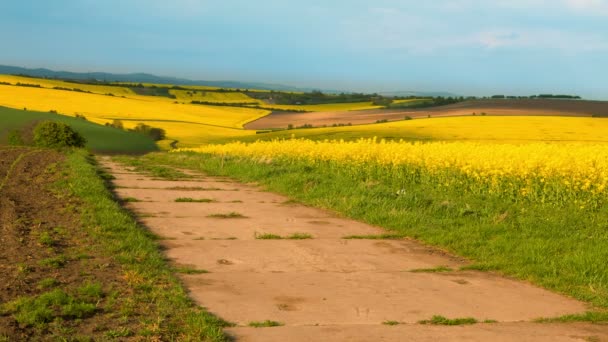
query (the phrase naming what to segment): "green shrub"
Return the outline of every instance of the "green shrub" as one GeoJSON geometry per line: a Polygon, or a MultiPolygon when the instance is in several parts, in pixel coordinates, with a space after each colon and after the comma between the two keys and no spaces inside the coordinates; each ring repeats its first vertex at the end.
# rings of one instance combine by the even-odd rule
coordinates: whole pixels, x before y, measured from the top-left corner
{"type": "Polygon", "coordinates": [[[68,125],[64,123],[49,121],[42,121],[34,129],[34,142],[36,146],[56,148],[69,147],[84,147],[86,143],[86,139],[68,125]]]}

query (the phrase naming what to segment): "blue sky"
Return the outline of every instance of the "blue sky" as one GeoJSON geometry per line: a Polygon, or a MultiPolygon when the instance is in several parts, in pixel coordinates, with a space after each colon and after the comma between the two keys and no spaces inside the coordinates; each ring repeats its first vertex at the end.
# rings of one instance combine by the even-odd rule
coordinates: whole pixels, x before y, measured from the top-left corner
{"type": "Polygon", "coordinates": [[[1,0],[0,5],[0,64],[79,71],[142,72],[195,79],[257,81],[330,89],[361,91],[415,90],[422,91],[448,91],[464,95],[559,93],[576,93],[588,98],[608,99],[608,0],[451,0],[406,1],[314,0],[301,1],[181,0],[1,0]]]}

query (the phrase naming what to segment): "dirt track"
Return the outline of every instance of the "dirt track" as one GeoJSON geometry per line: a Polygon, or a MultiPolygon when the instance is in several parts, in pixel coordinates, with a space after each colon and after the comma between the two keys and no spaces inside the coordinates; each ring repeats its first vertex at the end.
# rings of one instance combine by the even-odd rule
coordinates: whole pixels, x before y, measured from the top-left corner
{"type": "Polygon", "coordinates": [[[608,101],[556,100],[535,100],[484,100],[468,101],[452,105],[430,108],[411,110],[404,109],[396,110],[368,110],[303,113],[275,113],[244,125],[246,129],[286,128],[290,123],[296,127],[306,124],[317,126],[340,124],[361,124],[374,123],[379,120],[403,120],[406,115],[414,118],[431,116],[435,117],[442,116],[455,116],[485,113],[489,115],[542,115],[575,116],[608,115],[608,101]]]}
{"type": "Polygon", "coordinates": [[[435,273],[410,271],[446,266],[457,270],[465,261],[409,240],[346,240],[343,236],[378,234],[386,232],[379,228],[339,217],[332,213],[291,203],[287,198],[227,179],[198,175],[186,181],[156,180],[104,159],[103,163],[114,175],[118,196],[138,199],[127,205],[150,230],[162,237],[167,257],[175,263],[209,271],[205,274],[183,275],[182,279],[196,302],[223,318],[238,325],[226,331],[240,341],[373,341],[433,340],[478,341],[557,341],[608,340],[608,329],[604,326],[585,324],[540,324],[529,322],[539,317],[552,317],[586,311],[585,304],[524,283],[482,272],[462,271],[435,273]],[[499,322],[454,327],[430,326],[416,323],[440,314],[450,318],[473,317],[481,321],[488,319],[499,322]],[[255,237],[266,232],[284,237],[296,233],[310,234],[314,238],[303,240],[262,240],[255,237]],[[247,328],[250,321],[279,321],[285,326],[272,328],[247,328]],[[174,200],[181,197],[213,200],[209,203],[178,203],[174,200]],[[233,212],[242,214],[245,218],[215,218],[208,215],[233,212]],[[399,321],[397,326],[382,325],[383,321],[399,321]]]}

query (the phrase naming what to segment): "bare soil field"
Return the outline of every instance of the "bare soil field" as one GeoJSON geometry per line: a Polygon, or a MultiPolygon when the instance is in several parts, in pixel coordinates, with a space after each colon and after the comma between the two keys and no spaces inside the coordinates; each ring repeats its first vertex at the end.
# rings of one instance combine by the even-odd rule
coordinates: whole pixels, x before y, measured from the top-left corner
{"type": "Polygon", "coordinates": [[[245,125],[245,129],[257,129],[286,128],[290,124],[295,127],[307,124],[317,127],[326,125],[330,126],[334,124],[353,124],[353,125],[374,123],[380,120],[402,120],[407,116],[414,118],[425,118],[429,116],[435,117],[468,115],[485,113],[487,115],[538,115],[561,116],[590,116],[595,115],[608,116],[608,101],[563,100],[549,99],[512,99],[507,100],[481,100],[467,101],[451,105],[430,108],[414,109],[382,109],[351,111],[296,113],[276,112],[245,125]]]}
{"type": "Polygon", "coordinates": [[[24,301],[16,305],[18,312],[0,312],[0,341],[55,340],[61,336],[87,336],[91,338],[103,338],[107,331],[118,327],[123,328],[135,327],[139,324],[136,319],[119,322],[116,318],[105,314],[103,308],[111,308],[110,298],[94,290],[98,283],[102,292],[110,288],[117,297],[128,291],[122,277],[120,266],[96,250],[83,229],[77,208],[79,203],[60,189],[54,188],[53,183],[63,177],[60,162],[65,159],[62,154],[49,150],[38,150],[27,148],[0,148],[0,304],[6,304],[22,298],[36,298],[45,293],[52,293],[57,301],[74,301],[71,308],[77,305],[86,308],[89,300],[79,297],[83,291],[94,292],[101,297],[90,299],[96,304],[94,309],[80,312],[55,312],[33,308],[34,302],[26,305],[24,301]]]}
{"type": "Polygon", "coordinates": [[[409,340],[424,341],[447,339],[458,341],[480,341],[484,340],[559,341],[606,340],[608,336],[604,326],[588,324],[551,324],[533,323],[533,319],[585,312],[586,304],[525,283],[485,272],[459,270],[467,261],[409,239],[348,239],[347,236],[371,236],[386,233],[383,229],[341,217],[331,212],[297,204],[283,196],[264,191],[252,184],[242,184],[223,177],[210,177],[193,173],[182,180],[157,179],[105,158],[101,162],[114,176],[115,191],[143,224],[160,237],[167,257],[174,265],[192,270],[180,276],[195,302],[235,325],[225,331],[237,340],[248,341],[402,341],[406,335],[409,340]],[[465,327],[431,326],[418,323],[436,315],[444,315],[450,318],[473,317],[481,323],[465,327]]]}

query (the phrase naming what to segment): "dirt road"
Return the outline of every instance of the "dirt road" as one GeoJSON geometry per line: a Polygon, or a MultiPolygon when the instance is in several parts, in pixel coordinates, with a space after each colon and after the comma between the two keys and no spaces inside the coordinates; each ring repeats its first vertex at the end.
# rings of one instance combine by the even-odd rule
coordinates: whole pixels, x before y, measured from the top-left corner
{"type": "Polygon", "coordinates": [[[339,217],[333,213],[296,204],[281,196],[223,178],[200,176],[182,181],[157,180],[135,172],[104,158],[101,163],[115,176],[116,193],[123,198],[131,198],[127,205],[151,231],[162,237],[167,257],[177,264],[210,272],[202,274],[183,275],[182,279],[195,301],[217,315],[238,325],[227,330],[228,334],[242,341],[427,341],[433,340],[472,341],[565,341],[608,340],[608,327],[588,324],[551,324],[531,323],[536,318],[558,316],[586,311],[586,305],[528,284],[487,273],[457,270],[465,261],[409,240],[343,239],[353,235],[373,235],[387,233],[382,229],[339,217]],[[435,315],[455,318],[472,317],[481,322],[489,320],[498,322],[459,326],[436,326],[419,324],[435,315]],[[261,328],[247,327],[252,322],[262,322],[267,320],[279,322],[284,326],[261,328]],[[447,272],[428,272],[440,266],[456,270],[447,272]],[[175,202],[179,198],[199,199],[207,202],[175,202]],[[286,239],[260,239],[278,235],[286,239]],[[399,322],[395,325],[382,324],[390,321],[399,322]],[[287,239],[296,236],[311,239],[287,239]]]}

